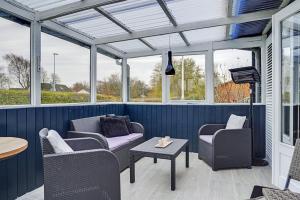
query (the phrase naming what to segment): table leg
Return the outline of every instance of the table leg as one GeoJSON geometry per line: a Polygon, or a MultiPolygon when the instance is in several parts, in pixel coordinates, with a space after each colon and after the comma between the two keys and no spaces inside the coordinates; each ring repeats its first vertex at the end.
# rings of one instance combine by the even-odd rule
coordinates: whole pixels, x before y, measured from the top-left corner
{"type": "Polygon", "coordinates": [[[174,191],[176,186],[176,161],[175,163],[176,159],[177,158],[172,158],[171,161],[171,190],[174,191]]]}
{"type": "Polygon", "coordinates": [[[186,168],[189,168],[189,145],[187,142],[186,147],[186,168]]]}
{"type": "Polygon", "coordinates": [[[130,153],[130,183],[134,183],[135,181],[135,163],[134,154],[132,153],[130,153]]]}
{"type": "Polygon", "coordinates": [[[154,156],[154,163],[157,163],[157,158],[158,157],[154,156]]]}

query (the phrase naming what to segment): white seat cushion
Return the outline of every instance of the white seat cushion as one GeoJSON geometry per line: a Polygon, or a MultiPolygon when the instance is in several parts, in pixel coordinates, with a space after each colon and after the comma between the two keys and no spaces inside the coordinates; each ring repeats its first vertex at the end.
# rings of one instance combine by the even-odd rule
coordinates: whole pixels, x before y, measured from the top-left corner
{"type": "Polygon", "coordinates": [[[199,138],[204,141],[210,144],[212,144],[213,136],[214,135],[200,135],[199,138]]]}
{"type": "Polygon", "coordinates": [[[55,153],[62,153],[75,152],[72,149],[63,139],[55,130],[50,130],[48,133],[47,138],[53,149],[55,153]]]}
{"type": "Polygon", "coordinates": [[[230,116],[226,126],[226,129],[242,129],[244,125],[246,118],[246,116],[239,116],[232,114],[230,115],[232,116],[230,116]]]}
{"type": "Polygon", "coordinates": [[[133,141],[139,138],[143,137],[143,134],[139,133],[133,133],[128,135],[116,137],[106,138],[108,143],[109,149],[112,150],[113,150],[120,147],[133,141]]]}

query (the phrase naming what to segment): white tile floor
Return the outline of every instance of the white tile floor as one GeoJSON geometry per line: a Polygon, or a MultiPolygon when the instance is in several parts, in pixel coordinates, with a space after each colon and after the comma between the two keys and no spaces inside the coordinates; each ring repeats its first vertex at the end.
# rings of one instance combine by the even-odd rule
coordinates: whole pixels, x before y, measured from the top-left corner
{"type": "MultiPolygon", "coordinates": [[[[153,159],[149,158],[142,158],[136,165],[136,181],[133,185],[129,183],[129,171],[128,169],[121,173],[121,186],[122,200],[141,200],[141,196],[143,200],[240,200],[249,198],[254,185],[260,185],[271,186],[271,167],[254,167],[251,169],[224,170],[213,172],[210,167],[200,160],[199,161],[196,153],[190,153],[190,168],[186,169],[185,166],[185,157],[183,153],[177,158],[176,165],[176,191],[170,191],[170,161],[166,160],[158,160],[157,164],[153,164],[153,159]]],[[[38,200],[43,199],[43,188],[38,189],[17,199],[19,200],[38,200]]]]}

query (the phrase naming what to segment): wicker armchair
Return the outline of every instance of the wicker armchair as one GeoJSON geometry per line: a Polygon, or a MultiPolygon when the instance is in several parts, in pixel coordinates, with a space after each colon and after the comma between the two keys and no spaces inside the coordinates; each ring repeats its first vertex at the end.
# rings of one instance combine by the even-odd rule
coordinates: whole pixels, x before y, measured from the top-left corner
{"type": "Polygon", "coordinates": [[[94,200],[121,200],[120,189],[120,177],[118,160],[110,151],[103,149],[103,145],[98,140],[91,138],[83,138],[69,139],[65,140],[68,144],[75,152],[73,153],[65,153],[55,154],[53,149],[46,137],[48,133],[48,129],[42,129],[39,134],[40,136],[43,158],[44,174],[44,196],[45,200],[87,200],[85,199],[94,200]]]}
{"type": "Polygon", "coordinates": [[[300,198],[300,194],[298,193],[294,193],[288,190],[288,189],[291,179],[298,181],[300,181],[300,139],[297,139],[290,167],[286,183],[284,189],[285,190],[281,190],[259,186],[254,186],[251,197],[252,199],[257,198],[260,196],[264,196],[266,200],[299,200],[300,198]]]}
{"type": "Polygon", "coordinates": [[[248,120],[246,120],[243,129],[225,129],[226,125],[224,124],[208,124],[204,125],[199,129],[198,134],[198,158],[201,159],[211,166],[213,170],[236,168],[251,168],[251,130],[248,126],[248,120]]]}

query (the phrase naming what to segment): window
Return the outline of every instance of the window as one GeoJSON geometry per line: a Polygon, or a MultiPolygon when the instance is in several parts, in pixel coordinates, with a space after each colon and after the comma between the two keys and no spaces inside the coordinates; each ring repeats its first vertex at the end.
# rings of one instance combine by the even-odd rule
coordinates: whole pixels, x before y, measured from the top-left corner
{"type": "Polygon", "coordinates": [[[173,65],[176,72],[175,76],[171,76],[170,90],[170,94],[171,100],[205,100],[205,55],[191,55],[187,56],[173,56],[173,65]]]}
{"type": "Polygon", "coordinates": [[[97,101],[100,102],[118,102],[122,101],[121,90],[122,92],[122,81],[121,77],[122,73],[122,69],[121,65],[117,64],[116,60],[98,53],[97,58],[97,101]]]}
{"type": "Polygon", "coordinates": [[[298,28],[300,24],[300,13],[297,13],[292,16],[286,19],[281,22],[281,87],[281,142],[291,145],[295,145],[296,139],[300,137],[300,72],[300,62],[299,58],[300,46],[300,41],[298,32],[298,28]]]}
{"type": "Polygon", "coordinates": [[[42,98],[41,100],[42,104],[67,103],[73,103],[90,102],[90,51],[89,49],[56,37],[43,33],[42,32],[41,41],[41,86],[42,92],[41,94],[42,98]]]}
{"type": "MultiPolygon", "coordinates": [[[[0,105],[15,105],[30,104],[30,87],[31,83],[30,76],[30,28],[20,24],[0,17],[0,83],[0,105]]],[[[20,21],[20,23],[24,24],[25,22],[20,21]]]]}
{"type": "Polygon", "coordinates": [[[129,96],[130,101],[135,102],[161,102],[162,98],[162,76],[161,78],[162,61],[161,56],[153,56],[149,57],[143,57],[131,59],[128,59],[128,64],[130,67],[130,83],[129,85],[130,89],[129,96]]]}
{"type": "Polygon", "coordinates": [[[255,66],[255,60],[254,51],[250,50],[228,49],[224,50],[218,50],[214,52],[214,99],[216,103],[245,103],[250,101],[250,93],[248,84],[244,84],[238,85],[233,83],[229,69],[233,68],[237,68],[249,66],[255,66]]]}

